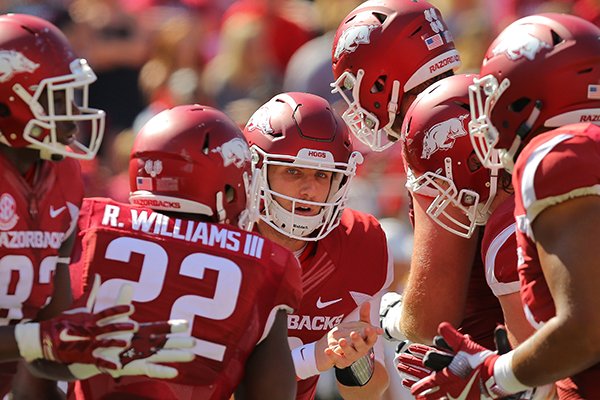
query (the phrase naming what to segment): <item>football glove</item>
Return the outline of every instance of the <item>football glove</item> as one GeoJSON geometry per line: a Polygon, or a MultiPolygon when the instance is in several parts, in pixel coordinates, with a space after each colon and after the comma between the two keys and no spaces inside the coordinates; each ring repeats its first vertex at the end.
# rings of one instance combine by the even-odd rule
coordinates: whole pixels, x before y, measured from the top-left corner
{"type": "MultiPolygon", "coordinates": [[[[499,354],[483,347],[476,343],[467,335],[463,335],[448,323],[444,322],[439,326],[438,330],[445,344],[452,350],[454,355],[448,366],[439,371],[434,372],[429,376],[412,385],[410,392],[419,399],[432,400],[442,397],[462,399],[466,400],[495,399],[513,394],[498,386],[494,374],[494,366],[500,356],[499,354]]],[[[440,362],[440,354],[445,358],[453,353],[441,352],[437,350],[433,350],[426,353],[423,359],[423,364],[433,366],[440,362]],[[435,363],[431,361],[432,356],[435,363]]],[[[504,343],[500,343],[501,348],[506,345],[504,343]]],[[[440,343],[439,338],[436,344],[440,343]]]]}
{"type": "Polygon", "coordinates": [[[399,330],[399,322],[401,315],[402,295],[394,292],[388,292],[382,296],[379,312],[380,321],[380,325],[384,332],[384,338],[390,341],[402,341],[407,339],[405,335],[399,330]]]}
{"type": "Polygon", "coordinates": [[[161,322],[141,323],[138,330],[134,335],[128,348],[124,349],[118,348],[112,348],[102,349],[99,354],[109,359],[117,359],[113,364],[105,363],[101,366],[88,364],[73,364],[69,367],[73,375],[81,380],[103,372],[110,374],[114,378],[133,375],[144,375],[152,378],[169,379],[175,378],[179,373],[175,367],[165,365],[161,363],[171,363],[190,362],[196,357],[192,350],[195,344],[194,338],[187,336],[168,336],[173,333],[182,333],[188,331],[188,323],[184,320],[171,320],[161,322]]]}
{"type": "Polygon", "coordinates": [[[128,317],[134,311],[131,302],[131,287],[124,286],[119,296],[122,300],[116,305],[97,313],[91,313],[100,284],[100,277],[96,275],[85,306],[65,311],[60,315],[52,319],[40,322],[21,323],[15,326],[14,334],[21,356],[28,362],[38,359],[43,359],[66,364],[81,362],[96,364],[100,365],[107,361],[98,356],[99,349],[108,347],[117,348],[125,348],[130,344],[127,335],[132,335],[137,328],[137,324],[128,317]]]}

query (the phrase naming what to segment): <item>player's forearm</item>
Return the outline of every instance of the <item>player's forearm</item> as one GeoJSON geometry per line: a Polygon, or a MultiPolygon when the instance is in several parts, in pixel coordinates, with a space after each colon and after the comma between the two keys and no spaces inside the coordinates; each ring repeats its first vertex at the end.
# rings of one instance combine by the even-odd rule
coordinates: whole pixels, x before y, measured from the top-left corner
{"type": "MultiPolygon", "coordinates": [[[[402,316],[399,322],[399,328],[409,340],[418,343],[432,343],[434,337],[438,334],[437,329],[440,323],[446,321],[458,326],[462,323],[464,316],[464,303],[458,304],[453,301],[442,301],[442,298],[437,298],[436,304],[433,304],[430,299],[426,301],[419,299],[412,298],[404,298],[402,306],[402,316]]],[[[435,296],[428,296],[432,298],[435,296]]]]}
{"type": "Polygon", "coordinates": [[[578,323],[574,320],[562,320],[555,317],[550,320],[533,336],[516,349],[512,361],[512,368],[517,379],[522,383],[529,386],[540,386],[578,373],[600,361],[600,336],[597,331],[595,323],[588,318],[584,319],[578,318],[583,323],[578,323]]]}
{"type": "Polygon", "coordinates": [[[6,362],[19,360],[21,357],[19,349],[15,338],[14,331],[14,326],[5,326],[0,328],[0,358],[1,362],[6,362]]]}
{"type": "Polygon", "coordinates": [[[65,399],[65,393],[60,390],[57,386],[57,381],[44,379],[33,376],[30,371],[30,365],[23,360],[19,365],[17,374],[14,376],[12,384],[12,392],[11,392],[13,400],[35,400],[39,399],[54,400],[58,400],[65,399]]]}
{"type": "Polygon", "coordinates": [[[359,400],[380,399],[389,384],[389,377],[385,368],[380,362],[375,361],[373,375],[367,384],[363,386],[344,386],[338,382],[338,390],[343,399],[348,400],[359,400]]]}
{"type": "Polygon", "coordinates": [[[33,376],[44,379],[67,381],[75,380],[76,379],[72,374],[69,369],[67,365],[53,362],[47,360],[39,359],[40,360],[35,360],[30,363],[26,363],[27,367],[33,376]]]}

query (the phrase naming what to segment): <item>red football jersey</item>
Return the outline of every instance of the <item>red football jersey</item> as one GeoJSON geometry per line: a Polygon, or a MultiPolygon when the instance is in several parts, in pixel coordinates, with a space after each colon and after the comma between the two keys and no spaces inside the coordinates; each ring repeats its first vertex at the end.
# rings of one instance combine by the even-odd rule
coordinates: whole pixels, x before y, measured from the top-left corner
{"type": "Polygon", "coordinates": [[[228,399],[243,377],[245,361],[258,343],[269,333],[276,310],[283,309],[289,312],[298,308],[301,296],[300,269],[297,261],[291,252],[255,234],[242,231],[232,226],[171,218],[147,208],[97,198],[84,200],[79,221],[80,232],[74,259],[73,272],[82,276],[85,285],[89,285],[92,274],[99,273],[103,282],[98,295],[98,310],[113,302],[119,286],[126,282],[134,286],[134,304],[136,308],[133,318],[139,321],[149,321],[184,318],[191,322],[191,333],[197,340],[194,352],[197,356],[194,362],[176,365],[180,371],[177,379],[164,381],[135,377],[122,378],[116,381],[105,375],[76,383],[74,398],[100,398],[110,393],[121,393],[159,399],[228,399]]]}
{"type": "MultiPolygon", "coordinates": [[[[543,134],[533,139],[524,149],[516,162],[513,177],[513,185],[515,189],[515,216],[517,223],[517,243],[519,247],[519,275],[521,282],[521,297],[525,307],[525,314],[536,329],[555,315],[555,306],[543,274],[533,235],[530,227],[535,218],[546,208],[579,195],[600,194],[597,188],[600,182],[600,127],[590,124],[576,124],[563,127],[543,134]]],[[[600,388],[598,384],[600,377],[600,363],[570,378],[557,382],[557,389],[561,398],[600,398],[600,388]]]]}
{"type": "MultiPolygon", "coordinates": [[[[384,232],[374,217],[351,209],[345,209],[342,215],[340,225],[324,238],[317,242],[309,244],[300,257],[302,269],[302,286],[304,295],[299,309],[288,317],[288,334],[291,348],[317,341],[349,315],[351,320],[358,320],[357,308],[364,302],[374,299],[371,306],[372,325],[379,326],[378,317],[379,302],[378,298],[393,280],[393,268],[388,259],[387,243],[384,232]]],[[[297,399],[314,399],[318,375],[298,382],[297,399]]]]}
{"type": "Polygon", "coordinates": [[[475,252],[468,289],[463,320],[459,326],[459,331],[464,334],[468,334],[478,343],[489,348],[495,348],[493,336],[493,332],[497,325],[503,322],[503,316],[501,307],[499,302],[492,292],[487,284],[485,270],[482,259],[482,239],[485,233],[481,233],[478,241],[479,251],[475,252]]]}
{"type": "MultiPolygon", "coordinates": [[[[2,179],[0,179],[0,325],[14,324],[20,321],[34,319],[39,311],[49,302],[54,289],[53,278],[59,249],[75,227],[83,195],[83,186],[79,165],[74,159],[65,159],[60,162],[42,162],[35,173],[31,185],[13,165],[0,154],[0,164],[2,179]]],[[[0,367],[0,396],[10,387],[3,382],[10,382],[16,369],[16,363],[3,363],[0,367]]]]}
{"type": "Polygon", "coordinates": [[[38,312],[50,299],[53,289],[53,275],[56,265],[58,250],[74,229],[81,204],[83,193],[83,185],[80,176],[79,164],[75,160],[67,159],[60,162],[42,162],[31,185],[21,175],[10,162],[0,155],[0,167],[2,171],[0,182],[0,283],[0,325],[36,318],[38,312]]]}
{"type": "Polygon", "coordinates": [[[514,217],[514,196],[512,195],[500,204],[494,211],[489,218],[485,228],[482,244],[481,252],[485,268],[487,284],[491,289],[495,296],[506,295],[519,292],[520,285],[517,268],[517,249],[515,233],[516,225],[514,217]]]}

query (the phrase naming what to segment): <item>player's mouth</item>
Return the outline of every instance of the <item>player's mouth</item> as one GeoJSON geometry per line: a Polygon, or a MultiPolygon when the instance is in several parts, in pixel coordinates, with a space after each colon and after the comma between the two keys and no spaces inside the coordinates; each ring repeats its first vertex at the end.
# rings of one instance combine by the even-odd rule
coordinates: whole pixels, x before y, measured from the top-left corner
{"type": "Polygon", "coordinates": [[[311,206],[303,204],[296,204],[294,211],[295,214],[303,216],[313,216],[318,214],[319,212],[320,207],[316,206],[311,206]]]}

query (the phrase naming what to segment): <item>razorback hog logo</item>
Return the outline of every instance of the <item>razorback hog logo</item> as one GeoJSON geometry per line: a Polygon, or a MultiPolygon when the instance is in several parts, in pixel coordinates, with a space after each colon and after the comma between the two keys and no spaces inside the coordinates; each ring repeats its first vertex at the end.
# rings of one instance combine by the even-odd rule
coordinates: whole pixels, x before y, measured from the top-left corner
{"type": "Polygon", "coordinates": [[[546,43],[530,34],[524,29],[515,29],[507,34],[492,51],[494,56],[505,53],[508,58],[512,60],[517,60],[524,57],[531,61],[535,58],[538,53],[544,48],[551,48],[551,45],[546,43]]]}
{"type": "Polygon", "coordinates": [[[370,35],[372,30],[376,28],[376,25],[358,25],[350,27],[342,33],[338,40],[334,54],[334,59],[339,59],[340,55],[344,52],[350,53],[355,51],[360,44],[366,44],[370,43],[370,35]]]}
{"type": "Polygon", "coordinates": [[[246,162],[250,162],[251,158],[250,152],[247,144],[244,139],[239,138],[235,138],[212,150],[213,153],[217,152],[220,153],[224,161],[224,166],[228,166],[233,163],[237,168],[241,168],[246,162]]]}
{"type": "Polygon", "coordinates": [[[468,113],[457,118],[453,118],[439,123],[430,128],[424,135],[423,148],[421,158],[425,159],[429,159],[432,154],[439,150],[447,150],[453,147],[456,138],[467,135],[463,122],[468,117],[468,113]]]}
{"type": "Polygon", "coordinates": [[[248,122],[246,126],[246,131],[252,131],[256,129],[260,130],[263,134],[272,134],[274,131],[270,123],[270,108],[268,103],[258,109],[251,117],[248,122]]]}
{"type": "Polygon", "coordinates": [[[22,53],[12,50],[2,50],[0,53],[0,82],[5,82],[11,79],[16,74],[25,72],[30,73],[35,71],[39,66],[39,64],[33,62],[26,57],[22,53]]]}

